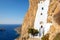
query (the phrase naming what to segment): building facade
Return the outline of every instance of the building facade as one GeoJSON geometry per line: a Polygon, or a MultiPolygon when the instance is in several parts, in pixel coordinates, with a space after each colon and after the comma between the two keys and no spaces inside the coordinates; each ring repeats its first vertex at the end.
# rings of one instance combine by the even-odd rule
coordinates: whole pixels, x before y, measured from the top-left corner
{"type": "MultiPolygon", "coordinates": [[[[34,24],[34,28],[38,30],[39,30],[39,35],[41,34],[41,37],[43,36],[43,32],[45,36],[50,28],[50,25],[53,23],[47,23],[48,13],[48,11],[50,0],[44,0],[46,1],[41,0],[38,4],[38,8],[36,14],[36,16],[34,24]],[[42,28],[40,27],[43,26],[42,28]]],[[[39,37],[40,37],[40,36],[39,36],[39,37]]]]}

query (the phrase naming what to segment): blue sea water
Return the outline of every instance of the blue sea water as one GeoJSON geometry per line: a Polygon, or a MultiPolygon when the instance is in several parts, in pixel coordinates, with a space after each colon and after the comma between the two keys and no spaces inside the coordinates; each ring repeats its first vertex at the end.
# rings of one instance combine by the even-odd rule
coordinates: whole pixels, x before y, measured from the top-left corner
{"type": "Polygon", "coordinates": [[[4,31],[0,31],[0,40],[12,40],[16,39],[19,35],[16,31],[15,29],[21,25],[15,25],[17,24],[13,25],[12,25],[0,24],[0,28],[4,28],[6,30],[4,31]]]}

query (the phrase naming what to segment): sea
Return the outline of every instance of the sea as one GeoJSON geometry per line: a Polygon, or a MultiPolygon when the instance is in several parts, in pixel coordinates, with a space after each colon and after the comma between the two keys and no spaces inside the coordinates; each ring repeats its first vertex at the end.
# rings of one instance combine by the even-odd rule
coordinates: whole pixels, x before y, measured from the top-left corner
{"type": "Polygon", "coordinates": [[[20,36],[20,33],[19,35],[15,29],[21,26],[20,24],[0,24],[0,40],[14,40],[20,36]]]}

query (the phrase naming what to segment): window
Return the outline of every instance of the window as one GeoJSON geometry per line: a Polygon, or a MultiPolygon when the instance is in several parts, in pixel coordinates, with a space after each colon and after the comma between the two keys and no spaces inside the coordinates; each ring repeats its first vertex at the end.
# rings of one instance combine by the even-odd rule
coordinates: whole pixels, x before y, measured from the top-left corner
{"type": "Polygon", "coordinates": [[[44,10],[43,6],[42,9],[43,10],[44,10]]]}
{"type": "Polygon", "coordinates": [[[42,24],[41,27],[42,28],[43,28],[42,24]]]}
{"type": "Polygon", "coordinates": [[[42,16],[42,13],[41,14],[42,16]]]}

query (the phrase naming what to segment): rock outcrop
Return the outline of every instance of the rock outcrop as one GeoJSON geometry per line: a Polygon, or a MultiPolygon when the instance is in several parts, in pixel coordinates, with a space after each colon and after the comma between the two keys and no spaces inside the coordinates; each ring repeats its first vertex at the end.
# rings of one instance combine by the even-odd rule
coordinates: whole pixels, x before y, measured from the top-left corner
{"type": "Polygon", "coordinates": [[[33,28],[35,17],[38,6],[39,0],[29,0],[29,4],[30,2],[29,7],[29,8],[25,16],[24,21],[22,25],[21,37],[17,40],[22,40],[23,38],[27,38],[28,36],[28,28],[33,28]]]}
{"type": "MultiPolygon", "coordinates": [[[[50,37],[49,35],[49,40],[53,40],[56,35],[56,34],[60,32],[60,0],[50,0],[50,3],[48,12],[48,16],[47,21],[48,23],[52,23],[51,27],[48,33],[49,33],[50,37]]],[[[34,23],[37,10],[39,1],[42,1],[40,0],[29,0],[30,6],[29,4],[29,8],[25,16],[23,24],[22,23],[21,35],[18,39],[17,37],[17,40],[21,40],[26,38],[27,40],[28,38],[28,30],[29,28],[33,28],[34,23]]]]}
{"type": "Polygon", "coordinates": [[[49,35],[49,40],[53,40],[57,33],[58,34],[60,31],[60,0],[52,0],[49,7],[48,13],[51,18],[52,24],[51,28],[50,28],[49,33],[50,37],[49,35]]]}

